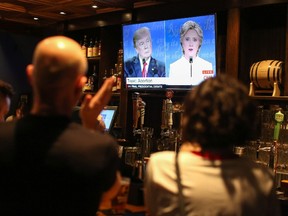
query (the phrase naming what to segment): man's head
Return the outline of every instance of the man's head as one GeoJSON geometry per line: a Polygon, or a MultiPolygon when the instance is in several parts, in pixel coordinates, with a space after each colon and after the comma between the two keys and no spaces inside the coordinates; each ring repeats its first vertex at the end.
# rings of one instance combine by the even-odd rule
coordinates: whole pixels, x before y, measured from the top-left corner
{"type": "Polygon", "coordinates": [[[253,131],[256,113],[256,109],[255,105],[248,96],[248,92],[245,86],[238,81],[230,77],[230,78],[224,75],[220,75],[215,78],[210,78],[204,81],[197,87],[188,94],[184,104],[183,137],[184,141],[195,142],[199,143],[203,149],[225,149],[230,148],[234,145],[241,144],[246,140],[247,140],[253,131]]]}
{"type": "Polygon", "coordinates": [[[134,47],[140,58],[146,60],[151,57],[152,53],[152,43],[151,36],[149,28],[145,27],[143,27],[135,31],[133,38],[134,47]]]}
{"type": "Polygon", "coordinates": [[[36,47],[33,57],[33,64],[27,66],[27,73],[33,88],[36,99],[37,103],[47,106],[54,107],[58,106],[61,101],[61,97],[66,100],[67,106],[74,106],[70,103],[76,103],[81,93],[83,85],[85,84],[86,80],[85,74],[87,69],[87,62],[86,58],[81,51],[80,45],[75,41],[69,38],[62,36],[52,36],[54,37],[49,37],[41,41],[36,47]]]}
{"type": "Polygon", "coordinates": [[[1,122],[5,121],[5,117],[9,111],[12,97],[14,93],[13,89],[11,85],[1,80],[0,81],[0,122],[1,122]]]}

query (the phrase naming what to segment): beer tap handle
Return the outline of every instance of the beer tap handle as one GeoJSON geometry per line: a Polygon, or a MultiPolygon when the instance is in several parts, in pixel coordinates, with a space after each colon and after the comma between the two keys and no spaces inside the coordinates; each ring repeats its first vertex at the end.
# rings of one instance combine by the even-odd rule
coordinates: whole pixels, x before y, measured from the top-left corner
{"type": "Polygon", "coordinates": [[[174,92],[172,90],[168,90],[166,93],[166,97],[167,97],[166,101],[166,105],[167,119],[168,128],[171,129],[173,125],[173,104],[171,98],[174,96],[174,92]]]}
{"type": "Polygon", "coordinates": [[[141,129],[143,129],[145,116],[145,109],[146,103],[145,102],[141,100],[140,103],[140,123],[141,129]]]}
{"type": "Polygon", "coordinates": [[[166,128],[167,128],[167,115],[166,104],[166,100],[163,100],[162,107],[162,111],[161,124],[161,128],[162,130],[166,128]]]}
{"type": "Polygon", "coordinates": [[[137,129],[138,125],[139,113],[139,94],[140,93],[136,92],[135,93],[134,92],[132,96],[133,112],[133,128],[134,130],[137,129]]]}
{"type": "Polygon", "coordinates": [[[168,127],[171,129],[173,125],[173,104],[171,99],[167,99],[166,107],[167,109],[167,117],[168,127]]]}
{"type": "Polygon", "coordinates": [[[275,121],[274,134],[274,136],[273,137],[275,141],[278,141],[279,137],[280,129],[281,125],[284,120],[284,115],[281,111],[277,111],[279,112],[275,113],[275,119],[274,117],[275,121]]]}

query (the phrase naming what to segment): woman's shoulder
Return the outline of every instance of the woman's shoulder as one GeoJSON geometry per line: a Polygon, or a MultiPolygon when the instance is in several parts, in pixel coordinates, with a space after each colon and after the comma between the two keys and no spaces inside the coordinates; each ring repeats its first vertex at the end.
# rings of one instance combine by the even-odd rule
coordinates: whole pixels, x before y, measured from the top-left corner
{"type": "Polygon", "coordinates": [[[156,152],[151,154],[149,161],[151,160],[152,161],[157,162],[157,163],[161,161],[165,163],[165,161],[170,161],[172,157],[173,159],[175,156],[175,152],[173,151],[159,151],[161,152],[156,152]]]}

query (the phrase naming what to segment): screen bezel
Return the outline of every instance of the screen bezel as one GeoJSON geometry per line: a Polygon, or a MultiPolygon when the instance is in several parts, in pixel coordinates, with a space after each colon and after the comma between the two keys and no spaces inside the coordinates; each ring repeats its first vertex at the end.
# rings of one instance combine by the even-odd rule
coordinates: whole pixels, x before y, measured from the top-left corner
{"type": "MultiPolygon", "coordinates": [[[[133,54],[136,55],[135,48],[131,49],[131,44],[133,44],[133,36],[131,35],[134,30],[131,30],[129,37],[124,28],[128,27],[135,30],[143,26],[150,26],[161,22],[168,23],[170,22],[179,23],[176,25],[181,26],[180,23],[184,23],[185,21],[190,20],[197,22],[202,27],[204,37],[201,49],[199,56],[202,57],[212,63],[213,69],[213,76],[217,76],[217,48],[216,44],[217,40],[217,17],[216,13],[212,13],[208,14],[170,19],[155,21],[143,22],[124,24],[122,26],[123,52],[123,64],[130,56],[130,59],[133,54]],[[211,49],[212,51],[205,51],[205,47],[208,45],[203,45],[207,39],[207,30],[203,29],[203,24],[198,20],[207,20],[213,16],[212,24],[213,28],[210,32],[209,40],[213,40],[207,49],[211,49]],[[131,43],[129,44],[130,50],[127,55],[127,43],[131,43]],[[207,59],[207,52],[211,56],[207,59]],[[206,53],[206,57],[203,57],[206,53]]],[[[167,86],[159,85],[160,86],[154,85],[152,88],[143,86],[144,87],[127,87],[125,73],[123,70],[123,78],[124,88],[129,91],[131,90],[134,91],[152,91],[172,89],[173,90],[189,90],[197,85],[165,85],[167,86]]],[[[154,49],[154,41],[153,44],[153,51],[152,56],[161,60],[165,62],[166,74],[169,74],[171,60],[167,60],[166,57],[161,59],[159,56],[163,55],[163,52],[157,56],[155,54],[159,48],[154,49]]],[[[180,36],[179,32],[180,28],[175,28],[173,33],[177,39],[171,42],[178,43],[178,48],[181,49],[180,41],[180,36]]],[[[158,34],[159,36],[159,33],[151,31],[152,41],[154,36],[158,34]]],[[[164,54],[168,53],[170,49],[167,49],[166,43],[164,54]]],[[[163,36],[163,40],[166,40],[167,33],[163,36]]],[[[183,54],[178,54],[178,58],[183,54]]],[[[140,78],[138,77],[132,77],[135,78],[140,78]]],[[[157,41],[159,42],[161,38],[157,41]]],[[[177,52],[179,53],[179,49],[177,52]]]]}

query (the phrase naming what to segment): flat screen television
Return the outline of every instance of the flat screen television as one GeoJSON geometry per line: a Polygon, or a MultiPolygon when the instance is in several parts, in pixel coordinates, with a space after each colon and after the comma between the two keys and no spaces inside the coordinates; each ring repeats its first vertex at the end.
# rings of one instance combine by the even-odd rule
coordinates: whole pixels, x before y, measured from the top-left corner
{"type": "Polygon", "coordinates": [[[122,25],[123,41],[123,52],[124,86],[129,90],[140,90],[173,89],[186,90],[197,85],[205,79],[211,77],[216,76],[216,14],[210,14],[206,15],[167,20],[129,24],[122,25]]]}

